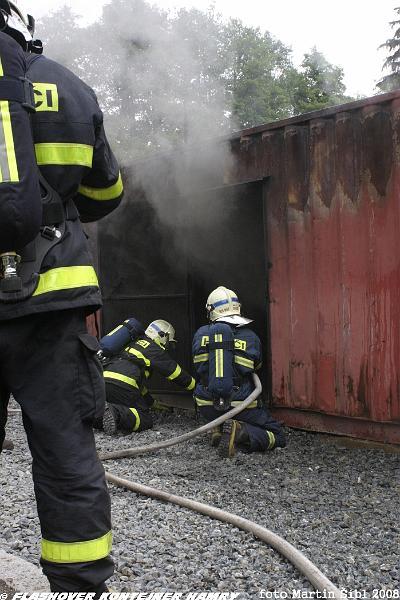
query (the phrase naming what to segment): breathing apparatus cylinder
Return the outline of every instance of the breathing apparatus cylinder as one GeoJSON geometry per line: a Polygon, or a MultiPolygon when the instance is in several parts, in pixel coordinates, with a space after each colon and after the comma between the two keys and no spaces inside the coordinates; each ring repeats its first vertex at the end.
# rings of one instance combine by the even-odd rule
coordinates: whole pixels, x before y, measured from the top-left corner
{"type": "Polygon", "coordinates": [[[0,290],[7,293],[21,290],[22,282],[18,275],[19,252],[38,235],[42,222],[42,204],[39,180],[39,172],[37,168],[29,115],[28,111],[34,111],[33,86],[26,78],[26,60],[24,52],[18,43],[8,35],[0,31],[0,290]]]}
{"type": "Polygon", "coordinates": [[[234,335],[232,329],[228,324],[216,322],[210,326],[209,333],[209,342],[208,346],[209,354],[209,366],[208,389],[213,398],[215,408],[222,411],[228,409],[231,404],[231,399],[234,383],[234,370],[233,366],[234,356],[234,335]]]}
{"type": "Polygon", "coordinates": [[[108,334],[104,336],[100,339],[100,351],[99,358],[109,358],[116,355],[126,348],[129,344],[140,336],[144,334],[144,327],[136,318],[131,318],[126,320],[108,334]]]}

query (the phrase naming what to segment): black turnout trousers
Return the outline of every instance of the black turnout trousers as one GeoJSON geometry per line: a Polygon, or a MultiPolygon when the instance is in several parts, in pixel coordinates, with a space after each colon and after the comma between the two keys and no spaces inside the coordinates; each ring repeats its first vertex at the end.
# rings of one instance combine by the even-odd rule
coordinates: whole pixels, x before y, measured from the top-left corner
{"type": "MultiPolygon", "coordinates": [[[[113,564],[109,556],[111,541],[110,501],[105,479],[103,467],[97,457],[92,426],[94,418],[104,411],[104,384],[101,367],[95,355],[98,346],[95,338],[86,333],[85,312],[81,308],[37,314],[0,322],[0,417],[4,421],[10,392],[21,406],[23,422],[32,456],[32,472],[42,535],[42,548],[41,565],[50,582],[51,591],[104,591],[104,581],[113,573],[113,564]]],[[[0,423],[0,440],[4,439],[4,431],[0,423]]]]}

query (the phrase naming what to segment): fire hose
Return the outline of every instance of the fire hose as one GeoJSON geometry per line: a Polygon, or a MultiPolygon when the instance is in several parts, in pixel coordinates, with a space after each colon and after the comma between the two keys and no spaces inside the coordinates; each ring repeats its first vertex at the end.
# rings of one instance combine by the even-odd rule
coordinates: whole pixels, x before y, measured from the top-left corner
{"type": "Polygon", "coordinates": [[[295,566],[324,597],[338,600],[342,598],[341,592],[304,554],[278,535],[252,521],[209,505],[136,483],[116,476],[106,471],[106,478],[109,482],[139,494],[163,501],[172,503],[202,514],[214,519],[231,524],[238,528],[248,532],[270,545],[295,566]]]}
{"type": "Polygon", "coordinates": [[[260,380],[256,374],[252,374],[255,388],[251,394],[242,402],[237,406],[222,415],[216,419],[192,431],[174,438],[171,438],[161,442],[144,446],[140,446],[122,450],[101,454],[99,454],[99,459],[104,460],[117,459],[122,458],[131,457],[169,447],[189,440],[199,435],[207,432],[223,423],[227,420],[232,418],[249,406],[260,394],[262,390],[262,386],[260,380]]]}
{"type": "MultiPolygon", "coordinates": [[[[252,534],[271,546],[295,566],[310,582],[318,591],[335,600],[339,600],[343,597],[340,591],[305,555],[285,540],[268,529],[257,524],[247,519],[212,506],[121,478],[107,471],[106,478],[109,482],[139,494],[159,500],[175,504],[223,522],[229,523],[236,527],[252,534]]],[[[241,404],[213,421],[201,427],[177,437],[158,443],[99,455],[100,459],[105,460],[131,457],[169,447],[191,439],[216,427],[241,412],[255,400],[260,395],[262,388],[261,383],[257,375],[253,374],[255,389],[241,404]]]]}

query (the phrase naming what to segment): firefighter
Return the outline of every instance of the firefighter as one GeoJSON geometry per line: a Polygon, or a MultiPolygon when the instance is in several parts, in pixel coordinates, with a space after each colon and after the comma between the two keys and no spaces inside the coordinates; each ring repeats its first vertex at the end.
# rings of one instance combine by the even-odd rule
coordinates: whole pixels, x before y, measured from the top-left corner
{"type": "Polygon", "coordinates": [[[116,357],[105,363],[104,368],[104,376],[106,388],[106,406],[103,418],[103,429],[106,434],[113,435],[119,430],[126,433],[142,431],[152,427],[153,421],[150,409],[154,405],[154,400],[146,388],[146,383],[153,373],[157,372],[170,381],[189,391],[194,391],[195,381],[168,353],[168,349],[175,343],[175,330],[169,322],[161,319],[157,319],[149,324],[143,335],[141,335],[116,357]]]}
{"type": "MultiPolygon", "coordinates": [[[[260,369],[262,360],[261,342],[259,338],[248,326],[252,321],[241,316],[241,305],[235,292],[220,285],[208,297],[206,306],[207,314],[210,324],[203,326],[195,333],[193,341],[193,361],[198,376],[194,396],[199,412],[207,422],[212,421],[247,398],[255,388],[251,374],[260,369]]],[[[222,426],[214,429],[211,433],[211,445],[218,448],[218,454],[222,457],[233,457],[237,449],[248,452],[272,450],[286,445],[284,433],[279,423],[273,419],[260,400],[255,400],[248,408],[238,414],[237,419],[225,421],[222,426]]]]}
{"type": "MultiPolygon", "coordinates": [[[[15,2],[0,0],[0,16],[3,22],[3,30],[17,41],[26,53],[27,75],[34,85],[36,108],[31,120],[37,165],[43,177],[42,192],[50,206],[43,206],[43,218],[40,233],[31,245],[18,251],[21,258],[20,269],[34,285],[34,290],[24,286],[7,300],[0,298],[0,448],[3,441],[7,406],[11,393],[21,406],[23,422],[32,456],[32,470],[42,537],[40,562],[53,592],[102,592],[107,590],[105,582],[112,574],[110,501],[103,468],[96,454],[92,425],[95,417],[103,412],[105,397],[101,364],[96,356],[98,341],[87,333],[85,319],[102,305],[98,282],[81,222],[95,221],[116,209],[122,199],[123,187],[118,165],[105,136],[102,113],[93,90],[67,69],[40,54],[40,44],[33,41],[34,19],[20,10],[15,2]],[[38,253],[47,241],[51,245],[38,266],[38,253]]],[[[0,137],[8,135],[7,153],[3,156],[4,144],[0,142],[1,170],[12,155],[14,172],[22,165],[23,153],[19,151],[20,141],[10,134],[13,123],[0,114],[0,137]]]]}

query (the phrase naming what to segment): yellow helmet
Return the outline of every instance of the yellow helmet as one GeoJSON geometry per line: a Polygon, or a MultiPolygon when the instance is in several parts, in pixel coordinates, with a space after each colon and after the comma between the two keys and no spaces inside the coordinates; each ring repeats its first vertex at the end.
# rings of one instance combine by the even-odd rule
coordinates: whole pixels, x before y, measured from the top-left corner
{"type": "Polygon", "coordinates": [[[176,342],[175,337],[175,330],[173,326],[168,322],[161,319],[157,319],[150,323],[145,331],[145,334],[156,343],[162,347],[166,348],[170,342],[176,342]]]}
{"type": "Polygon", "coordinates": [[[241,312],[241,305],[235,292],[223,286],[220,286],[213,290],[208,297],[206,305],[207,314],[210,321],[214,321],[221,317],[232,316],[236,315],[240,316],[241,312]]]}

